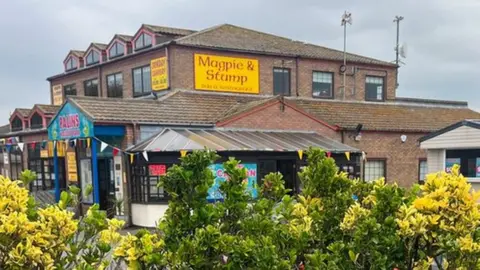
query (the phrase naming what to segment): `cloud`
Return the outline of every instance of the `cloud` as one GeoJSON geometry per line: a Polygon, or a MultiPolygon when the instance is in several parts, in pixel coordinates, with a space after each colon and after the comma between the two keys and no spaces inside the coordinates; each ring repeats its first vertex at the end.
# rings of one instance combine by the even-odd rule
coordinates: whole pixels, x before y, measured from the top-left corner
{"type": "Polygon", "coordinates": [[[408,43],[408,58],[403,60],[407,65],[401,66],[399,96],[463,100],[468,100],[473,108],[480,108],[480,98],[477,65],[480,61],[480,55],[477,48],[480,43],[480,35],[476,35],[479,23],[480,1],[474,0],[451,1],[443,0],[406,0],[402,1],[388,0],[348,0],[344,1],[312,0],[293,1],[287,0],[250,0],[238,1],[216,0],[151,0],[135,1],[119,0],[85,1],[39,0],[5,1],[0,10],[0,33],[2,37],[0,44],[0,90],[4,98],[0,99],[0,123],[6,123],[10,112],[17,107],[31,107],[34,103],[49,103],[49,86],[45,79],[49,76],[62,72],[62,62],[69,49],[86,49],[91,42],[109,42],[115,33],[132,34],[144,23],[196,29],[200,29],[223,23],[229,23],[343,50],[343,30],[340,24],[340,18],[345,9],[353,13],[353,23],[347,30],[348,51],[388,61],[394,60],[395,32],[394,15],[401,15],[405,17],[401,24],[401,41],[408,43]]]}

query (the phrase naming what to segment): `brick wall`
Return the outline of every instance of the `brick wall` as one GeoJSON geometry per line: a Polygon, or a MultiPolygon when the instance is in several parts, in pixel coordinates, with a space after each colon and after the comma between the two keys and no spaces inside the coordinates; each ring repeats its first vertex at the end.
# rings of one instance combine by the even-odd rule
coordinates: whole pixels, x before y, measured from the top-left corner
{"type": "Polygon", "coordinates": [[[386,159],[386,176],[387,182],[396,182],[402,186],[407,187],[418,182],[419,171],[419,160],[427,158],[426,151],[419,148],[418,139],[426,134],[413,133],[381,132],[363,132],[360,142],[354,141],[351,133],[344,136],[344,143],[351,146],[362,150],[367,153],[367,159],[386,159]],[[402,143],[400,137],[403,134],[407,135],[406,143],[402,143]]]}
{"type": "Polygon", "coordinates": [[[132,69],[143,66],[150,65],[150,61],[153,59],[165,56],[165,49],[159,49],[150,52],[142,53],[132,57],[127,57],[123,59],[119,59],[101,66],[91,67],[74,73],[68,74],[61,78],[55,79],[50,82],[50,94],[52,97],[52,87],[59,84],[66,85],[74,83],[76,86],[78,96],[84,96],[84,81],[97,78],[99,85],[99,95],[107,98],[107,85],[106,76],[115,73],[122,72],[123,76],[123,98],[131,98],[133,95],[133,86],[132,69]]]}
{"type": "Polygon", "coordinates": [[[296,110],[287,106],[284,106],[284,110],[282,111],[280,102],[275,102],[258,108],[257,110],[250,114],[246,115],[245,114],[236,118],[231,118],[229,121],[221,122],[217,125],[224,127],[237,128],[262,129],[273,129],[314,131],[325,136],[335,139],[340,140],[340,134],[332,129],[296,110]]]}
{"type": "MultiPolygon", "coordinates": [[[[175,45],[170,45],[168,49],[170,72],[170,84],[172,89],[195,89],[194,80],[194,54],[197,53],[233,57],[256,59],[259,61],[259,72],[260,95],[273,95],[273,67],[282,67],[290,69],[291,91],[292,96],[312,97],[312,71],[322,71],[334,73],[334,94],[336,99],[343,99],[341,88],[343,81],[343,76],[338,72],[342,62],[312,59],[263,55],[194,48],[175,45]],[[298,86],[297,83],[297,73],[298,75],[298,86]]],[[[53,80],[51,86],[58,84],[67,85],[75,82],[78,96],[84,96],[84,81],[95,78],[99,78],[101,96],[107,96],[107,88],[106,75],[123,72],[123,95],[125,99],[133,96],[132,69],[150,64],[151,59],[165,56],[165,48],[158,49],[111,62],[99,67],[93,67],[53,80]]],[[[370,65],[354,64],[348,65],[346,82],[347,86],[346,99],[353,100],[365,100],[365,75],[384,76],[386,99],[394,99],[396,95],[395,80],[396,68],[370,65]],[[352,67],[356,67],[355,75],[352,67]]]]}
{"type": "MultiPolygon", "coordinates": [[[[395,79],[396,70],[391,67],[386,67],[372,66],[357,64],[347,64],[346,81],[346,92],[345,98],[348,100],[365,100],[365,80],[367,75],[374,76],[379,76],[384,78],[386,98],[387,100],[395,99],[396,94],[395,79]],[[355,72],[351,68],[356,67],[355,72]]],[[[343,99],[343,94],[341,90],[343,83],[343,76],[339,71],[340,67],[343,63],[339,62],[319,60],[309,59],[299,59],[299,94],[303,97],[312,97],[312,91],[313,87],[312,83],[313,71],[332,72],[334,81],[333,82],[334,93],[335,99],[343,99]]]]}

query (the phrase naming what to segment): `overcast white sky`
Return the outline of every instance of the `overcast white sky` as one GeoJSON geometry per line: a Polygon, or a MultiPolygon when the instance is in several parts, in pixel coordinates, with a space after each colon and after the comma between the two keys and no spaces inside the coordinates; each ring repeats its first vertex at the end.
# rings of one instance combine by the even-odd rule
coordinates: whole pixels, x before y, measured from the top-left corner
{"type": "Polygon", "coordinates": [[[0,100],[0,125],[8,122],[9,113],[18,107],[31,107],[36,103],[49,103],[49,86],[45,79],[49,76],[62,72],[62,61],[70,49],[85,50],[91,41],[106,43],[117,33],[133,35],[142,23],[194,29],[201,29],[223,23],[228,23],[343,50],[343,30],[340,24],[340,18],[345,9],[353,13],[353,25],[348,28],[348,51],[388,61],[395,60],[394,50],[396,30],[393,19],[396,14],[405,17],[401,25],[401,42],[408,43],[408,53],[405,66],[400,69],[400,83],[399,96],[460,100],[468,100],[472,108],[480,109],[480,81],[477,77],[480,73],[480,0],[345,0],[341,1],[327,0],[245,0],[239,1],[219,0],[25,0],[3,1],[0,6],[0,89],[2,96],[0,100]]]}

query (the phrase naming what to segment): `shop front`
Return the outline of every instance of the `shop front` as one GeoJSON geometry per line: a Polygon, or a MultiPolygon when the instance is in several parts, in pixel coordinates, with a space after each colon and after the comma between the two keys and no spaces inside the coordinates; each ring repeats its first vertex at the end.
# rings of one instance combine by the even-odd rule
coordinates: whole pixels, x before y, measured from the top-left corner
{"type": "MultiPolygon", "coordinates": [[[[114,214],[114,201],[123,197],[123,168],[122,157],[119,150],[125,135],[125,126],[119,125],[105,125],[99,124],[74,105],[67,101],[48,126],[48,138],[57,148],[63,141],[67,146],[64,160],[55,153],[53,160],[55,180],[62,174],[60,164],[64,161],[66,170],[65,174],[67,185],[78,185],[84,192],[90,185],[94,191],[90,194],[83,192],[81,200],[84,210],[93,204],[97,204],[111,216],[114,214]]],[[[62,188],[59,181],[55,181],[55,199],[59,199],[62,188]]]]}
{"type": "Polygon", "coordinates": [[[461,174],[465,176],[474,189],[480,190],[480,120],[464,120],[428,135],[420,139],[420,148],[427,150],[427,173],[433,173],[441,171],[449,172],[455,164],[459,165],[461,174]]]}
{"type": "Polygon", "coordinates": [[[193,150],[211,149],[217,151],[220,157],[218,161],[210,167],[216,178],[215,183],[209,190],[208,200],[212,202],[223,199],[218,191],[219,182],[226,180],[222,163],[232,156],[241,161],[248,173],[248,185],[253,198],[257,196],[255,188],[268,173],[277,172],[282,173],[287,187],[294,193],[300,192],[301,186],[298,176],[301,167],[306,165],[306,156],[302,153],[310,147],[318,147],[325,150],[331,157],[335,159],[340,170],[345,170],[351,178],[361,178],[361,152],[354,148],[343,144],[313,132],[302,132],[223,129],[166,128],[156,135],[128,149],[135,157],[129,167],[128,174],[130,192],[132,221],[133,225],[149,227],[153,227],[164,214],[167,209],[169,195],[162,188],[157,186],[160,176],[164,175],[170,166],[179,163],[179,157],[193,150]]]}

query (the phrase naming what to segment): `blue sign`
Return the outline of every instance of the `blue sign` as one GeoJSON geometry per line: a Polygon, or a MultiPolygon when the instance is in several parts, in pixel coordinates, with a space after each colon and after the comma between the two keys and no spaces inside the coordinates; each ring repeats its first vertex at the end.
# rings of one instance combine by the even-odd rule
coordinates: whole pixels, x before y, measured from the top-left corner
{"type": "Polygon", "coordinates": [[[94,136],[93,124],[79,109],[67,102],[60,111],[50,124],[48,128],[48,134],[49,140],[61,140],[66,139],[85,138],[94,136]]]}
{"type": "MultiPolygon", "coordinates": [[[[217,200],[224,199],[219,189],[221,183],[227,180],[228,176],[226,174],[222,164],[214,164],[209,166],[214,174],[215,178],[214,184],[212,186],[208,191],[208,195],[207,200],[217,200]]],[[[257,164],[253,163],[248,163],[244,164],[240,164],[239,167],[247,169],[247,179],[244,180],[244,183],[247,183],[247,190],[253,198],[257,198],[258,194],[256,189],[257,181],[257,164]]]]}
{"type": "Polygon", "coordinates": [[[453,166],[456,164],[460,165],[461,159],[459,158],[447,158],[445,162],[445,170],[447,173],[451,173],[453,166]]]}

